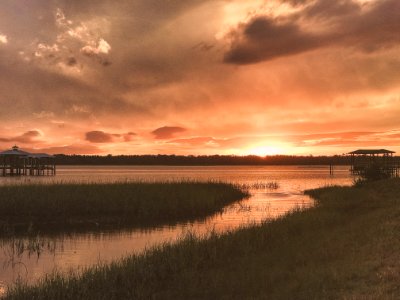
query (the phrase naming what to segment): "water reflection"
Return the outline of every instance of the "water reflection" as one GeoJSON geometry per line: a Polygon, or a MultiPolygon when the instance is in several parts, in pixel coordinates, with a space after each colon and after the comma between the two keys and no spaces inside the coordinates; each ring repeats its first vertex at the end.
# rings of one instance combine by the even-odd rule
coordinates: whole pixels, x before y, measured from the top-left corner
{"type": "Polygon", "coordinates": [[[10,184],[28,182],[47,183],[57,181],[77,181],[81,182],[131,180],[151,181],[191,179],[200,180],[218,180],[249,185],[252,196],[248,199],[226,207],[223,212],[199,221],[178,224],[174,226],[164,226],[152,229],[135,229],[119,231],[109,231],[69,234],[54,236],[40,236],[33,238],[18,238],[0,239],[0,291],[13,282],[19,279],[32,283],[44,275],[55,270],[61,271],[76,270],[101,262],[108,262],[126,255],[140,252],[144,249],[153,245],[165,242],[172,242],[188,231],[200,234],[213,230],[220,232],[234,229],[240,226],[259,222],[263,220],[280,216],[297,206],[307,207],[313,204],[312,200],[302,193],[306,189],[335,184],[350,184],[352,180],[348,173],[347,167],[336,168],[334,176],[330,176],[328,168],[322,167],[248,167],[122,167],[67,167],[59,168],[57,177],[27,178],[3,178],[1,184],[10,184]],[[261,185],[267,183],[276,182],[277,186],[261,185]]]}

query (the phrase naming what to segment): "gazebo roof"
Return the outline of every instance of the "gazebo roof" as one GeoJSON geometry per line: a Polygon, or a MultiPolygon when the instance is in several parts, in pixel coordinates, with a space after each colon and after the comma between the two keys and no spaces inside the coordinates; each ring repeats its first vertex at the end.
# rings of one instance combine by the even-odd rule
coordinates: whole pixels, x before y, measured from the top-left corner
{"type": "Polygon", "coordinates": [[[34,158],[51,158],[54,156],[44,153],[31,153],[21,150],[20,150],[18,146],[13,146],[12,149],[1,152],[0,151],[0,156],[20,156],[24,157],[26,156],[34,158]]]}
{"type": "Polygon", "coordinates": [[[31,154],[25,151],[19,150],[19,147],[17,146],[13,146],[12,149],[1,152],[0,151],[0,156],[2,155],[6,155],[23,156],[28,156],[31,154]]]}
{"type": "Polygon", "coordinates": [[[396,152],[384,149],[358,149],[358,150],[350,152],[348,153],[351,154],[365,155],[372,154],[392,154],[396,152]]]}

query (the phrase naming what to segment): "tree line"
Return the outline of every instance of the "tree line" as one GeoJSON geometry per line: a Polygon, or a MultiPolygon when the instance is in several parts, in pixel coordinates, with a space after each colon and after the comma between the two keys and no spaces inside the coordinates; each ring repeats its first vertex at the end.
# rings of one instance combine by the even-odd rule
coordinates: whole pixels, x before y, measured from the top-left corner
{"type": "Polygon", "coordinates": [[[189,165],[193,166],[222,165],[331,165],[346,165],[350,164],[350,158],[347,156],[301,156],[279,155],[262,157],[253,155],[244,156],[224,155],[203,155],[197,156],[191,155],[187,156],[179,155],[109,155],[105,156],[95,155],[71,155],[55,154],[56,163],[60,165],[175,165],[182,166],[189,165]]]}

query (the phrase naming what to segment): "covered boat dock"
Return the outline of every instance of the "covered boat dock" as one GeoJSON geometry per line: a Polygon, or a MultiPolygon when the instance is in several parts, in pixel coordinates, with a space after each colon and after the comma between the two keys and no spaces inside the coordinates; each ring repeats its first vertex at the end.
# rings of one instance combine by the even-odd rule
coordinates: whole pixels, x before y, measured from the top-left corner
{"type": "Polygon", "coordinates": [[[0,175],[5,176],[52,176],[56,175],[56,167],[55,160],[54,156],[44,153],[30,153],[19,149],[19,147],[15,145],[12,149],[0,152],[0,175]]]}
{"type": "Polygon", "coordinates": [[[389,177],[399,177],[400,173],[400,160],[394,156],[394,151],[383,149],[360,149],[350,152],[349,154],[351,158],[351,166],[350,170],[353,175],[364,175],[369,169],[373,168],[378,168],[381,172],[389,177]]]}

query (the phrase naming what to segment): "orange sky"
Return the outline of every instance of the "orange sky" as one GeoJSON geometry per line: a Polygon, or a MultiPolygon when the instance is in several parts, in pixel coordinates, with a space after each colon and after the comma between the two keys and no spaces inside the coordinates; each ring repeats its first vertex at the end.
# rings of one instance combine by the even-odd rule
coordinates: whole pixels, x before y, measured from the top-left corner
{"type": "Polygon", "coordinates": [[[74,1],[58,0],[50,1],[2,0],[0,6],[0,150],[16,144],[27,150],[52,153],[81,154],[270,154],[339,154],[359,148],[386,148],[400,152],[400,0],[345,0],[337,1],[315,0],[169,0],[74,1]]]}

